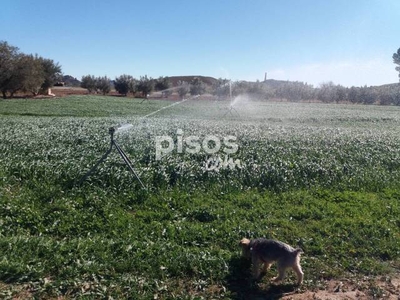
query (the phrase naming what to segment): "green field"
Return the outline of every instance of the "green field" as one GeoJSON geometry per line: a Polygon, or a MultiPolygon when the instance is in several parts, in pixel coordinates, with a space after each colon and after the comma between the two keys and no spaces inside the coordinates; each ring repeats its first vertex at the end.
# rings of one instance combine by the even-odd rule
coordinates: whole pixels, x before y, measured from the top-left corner
{"type": "MultiPolygon", "coordinates": [[[[300,291],[323,289],[326,280],[346,278],[351,279],[398,274],[400,266],[400,107],[245,101],[238,103],[230,113],[227,102],[191,100],[163,109],[174,102],[153,100],[142,103],[140,99],[94,96],[72,96],[59,99],[27,100],[0,100],[0,123],[2,134],[0,142],[0,297],[73,298],[190,299],[211,298],[246,299],[295,289],[290,284],[296,279],[291,272],[283,287],[273,287],[268,282],[276,273],[275,266],[260,283],[251,283],[249,263],[239,257],[238,241],[242,238],[266,237],[279,239],[304,250],[302,261],[305,279],[300,291]],[[157,136],[171,136],[177,144],[179,128],[183,137],[198,136],[202,142],[208,134],[218,137],[235,136],[239,150],[230,157],[240,161],[240,167],[207,170],[208,154],[173,151],[160,160],[156,159],[155,140],[157,136]],[[146,188],[142,188],[115,151],[81,186],[76,182],[90,169],[109,147],[108,127],[131,123],[133,128],[115,135],[115,139],[130,158],[146,188]],[[156,114],[144,116],[158,110],[156,114]]],[[[375,285],[365,286],[366,294],[380,295],[375,285]]],[[[220,150],[216,155],[225,156],[220,150]]]]}

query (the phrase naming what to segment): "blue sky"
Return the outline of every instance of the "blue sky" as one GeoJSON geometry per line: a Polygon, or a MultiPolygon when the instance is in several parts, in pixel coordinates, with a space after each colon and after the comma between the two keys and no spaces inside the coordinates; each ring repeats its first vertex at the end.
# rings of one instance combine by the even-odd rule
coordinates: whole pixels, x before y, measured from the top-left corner
{"type": "Polygon", "coordinates": [[[227,78],[234,80],[263,80],[265,71],[271,79],[302,81],[315,85],[329,81],[347,86],[376,85],[398,82],[398,74],[392,61],[392,55],[400,46],[400,0],[299,0],[293,1],[241,0],[203,0],[199,1],[159,0],[136,1],[122,0],[107,1],[83,0],[53,1],[37,0],[1,0],[0,40],[5,40],[25,53],[35,53],[59,62],[64,73],[79,78],[83,75],[109,76],[113,78],[122,74],[129,74],[135,77],[146,75],[153,77],[180,75],[200,75],[227,78]]]}

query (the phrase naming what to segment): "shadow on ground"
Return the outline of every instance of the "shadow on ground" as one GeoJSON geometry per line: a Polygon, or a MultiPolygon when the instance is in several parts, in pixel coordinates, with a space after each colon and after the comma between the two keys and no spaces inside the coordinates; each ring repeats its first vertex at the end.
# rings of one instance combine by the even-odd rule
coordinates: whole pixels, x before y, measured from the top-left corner
{"type": "Polygon", "coordinates": [[[249,261],[240,257],[234,257],[229,261],[230,271],[226,278],[226,286],[230,292],[232,299],[240,300],[243,299],[252,299],[259,300],[279,299],[285,296],[296,293],[298,289],[297,285],[289,284],[284,284],[274,285],[269,282],[273,274],[268,274],[268,276],[263,278],[260,282],[253,282],[251,278],[251,266],[249,261]]]}

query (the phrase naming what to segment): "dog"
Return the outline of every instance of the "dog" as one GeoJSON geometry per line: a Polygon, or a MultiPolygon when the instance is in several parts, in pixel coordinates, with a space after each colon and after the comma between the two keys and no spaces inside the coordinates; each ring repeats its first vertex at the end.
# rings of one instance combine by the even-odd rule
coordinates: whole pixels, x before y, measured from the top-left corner
{"type": "Polygon", "coordinates": [[[278,282],[284,279],[286,268],[292,268],[297,276],[297,284],[300,285],[303,281],[304,274],[300,265],[300,254],[304,252],[299,248],[296,249],[285,243],[275,240],[260,238],[250,240],[244,237],[239,244],[242,249],[242,256],[251,259],[252,263],[252,273],[253,279],[258,280],[265,274],[272,264],[273,262],[277,261],[278,276],[272,279],[274,282],[278,282]],[[260,264],[264,264],[262,273],[260,275],[260,264]]]}

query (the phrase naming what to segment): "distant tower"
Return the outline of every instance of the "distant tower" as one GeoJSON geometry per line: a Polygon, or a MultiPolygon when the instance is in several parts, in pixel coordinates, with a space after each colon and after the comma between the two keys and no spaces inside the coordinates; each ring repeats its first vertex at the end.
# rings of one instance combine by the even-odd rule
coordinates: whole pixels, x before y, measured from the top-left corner
{"type": "Polygon", "coordinates": [[[265,81],[267,80],[267,72],[265,72],[264,82],[265,81]]]}

